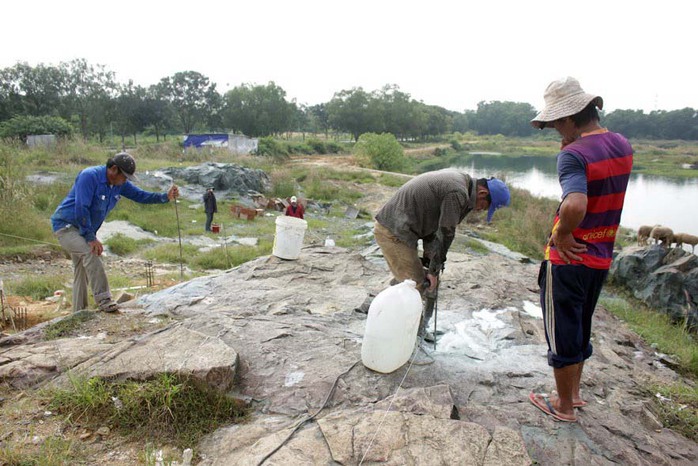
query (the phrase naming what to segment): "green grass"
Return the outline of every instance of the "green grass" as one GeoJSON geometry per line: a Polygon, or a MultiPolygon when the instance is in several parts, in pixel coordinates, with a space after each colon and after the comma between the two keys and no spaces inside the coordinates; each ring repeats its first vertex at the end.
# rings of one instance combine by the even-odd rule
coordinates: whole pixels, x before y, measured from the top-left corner
{"type": "Polygon", "coordinates": [[[698,441],[698,386],[694,385],[690,386],[680,383],[666,385],[654,384],[649,387],[650,391],[647,395],[653,399],[652,407],[654,411],[660,418],[664,426],[669,428],[677,432],[694,441],[698,441]],[[664,397],[663,399],[656,396],[657,393],[664,397]]]}
{"type": "MultiPolygon", "coordinates": [[[[144,252],[145,259],[153,260],[162,263],[180,264],[180,251],[178,243],[165,243],[153,247],[144,252]]],[[[197,246],[182,244],[181,262],[188,265],[193,258],[199,254],[197,246]]]]}
{"type": "Polygon", "coordinates": [[[398,188],[402,186],[406,182],[410,179],[408,177],[392,175],[388,174],[381,174],[377,179],[378,183],[385,186],[398,188]]]}
{"type": "Polygon", "coordinates": [[[242,421],[247,413],[247,407],[240,401],[213,390],[192,378],[173,374],[162,374],[149,381],[135,381],[113,382],[98,378],[85,379],[72,377],[70,389],[49,389],[45,394],[49,408],[83,425],[97,427],[105,425],[117,430],[127,438],[138,439],[146,438],[157,443],[173,443],[180,448],[193,447],[205,435],[224,425],[242,421]]]}
{"type": "Polygon", "coordinates": [[[268,241],[262,241],[257,247],[241,245],[236,245],[217,248],[198,255],[192,259],[191,264],[200,269],[226,269],[234,267],[254,259],[263,255],[268,255],[271,251],[271,243],[268,241]]]}
{"type": "Polygon", "coordinates": [[[47,326],[44,330],[44,338],[47,340],[51,340],[65,337],[72,334],[78,329],[80,328],[82,323],[89,321],[97,317],[93,311],[82,310],[71,314],[58,321],[47,326]]]}
{"type": "Polygon", "coordinates": [[[82,446],[77,442],[65,439],[60,436],[52,435],[43,440],[38,446],[28,445],[25,443],[6,441],[0,449],[0,464],[11,466],[63,466],[69,464],[83,464],[86,459],[86,455],[82,446]]]}
{"type": "MultiPolygon", "coordinates": [[[[507,208],[500,209],[496,212],[491,228],[480,232],[485,239],[505,245],[513,251],[517,251],[529,257],[536,259],[543,259],[544,247],[550,231],[558,202],[551,200],[534,196],[524,190],[510,187],[511,195],[511,205],[507,208]]],[[[479,215],[485,215],[484,211],[479,215]]]]}
{"type": "Polygon", "coordinates": [[[34,300],[41,300],[54,294],[54,291],[65,288],[68,280],[68,276],[59,276],[29,275],[17,281],[11,280],[5,281],[5,289],[8,294],[12,294],[20,296],[30,297],[34,300]]]}
{"type": "Polygon", "coordinates": [[[143,247],[153,243],[153,240],[148,239],[140,240],[135,240],[119,233],[105,242],[111,252],[117,255],[122,256],[129,255],[143,247]]]}

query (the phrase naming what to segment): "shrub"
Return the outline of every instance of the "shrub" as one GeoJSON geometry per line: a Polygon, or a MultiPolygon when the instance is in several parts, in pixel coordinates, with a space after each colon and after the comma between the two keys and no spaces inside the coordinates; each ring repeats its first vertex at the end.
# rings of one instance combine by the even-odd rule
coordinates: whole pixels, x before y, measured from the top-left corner
{"type": "Polygon", "coordinates": [[[276,158],[285,158],[289,156],[288,148],[283,144],[279,142],[272,137],[269,136],[259,139],[258,146],[256,153],[258,155],[276,158]]]}
{"type": "Polygon", "coordinates": [[[313,149],[315,153],[319,154],[323,154],[327,153],[327,149],[325,143],[317,139],[312,138],[308,140],[306,144],[313,149]]]}
{"type": "Polygon", "coordinates": [[[301,143],[294,144],[288,144],[288,152],[294,154],[298,154],[311,155],[315,153],[315,151],[310,145],[301,143]]]}
{"type": "Polygon", "coordinates": [[[458,140],[454,139],[450,141],[451,146],[454,150],[459,151],[462,149],[462,145],[461,144],[458,140]]]}
{"type": "Polygon", "coordinates": [[[51,134],[62,137],[70,136],[73,132],[73,127],[69,122],[60,117],[42,116],[16,116],[4,122],[0,123],[0,137],[5,138],[19,138],[25,143],[28,135],[34,135],[51,134]]]}
{"type": "Polygon", "coordinates": [[[337,154],[343,151],[343,146],[338,143],[337,143],[333,141],[325,143],[326,153],[337,154]]]}
{"type": "Polygon", "coordinates": [[[358,161],[361,166],[366,166],[381,170],[398,171],[404,166],[404,152],[402,147],[393,134],[387,133],[378,134],[372,133],[365,133],[360,136],[354,148],[354,152],[358,161]]]}

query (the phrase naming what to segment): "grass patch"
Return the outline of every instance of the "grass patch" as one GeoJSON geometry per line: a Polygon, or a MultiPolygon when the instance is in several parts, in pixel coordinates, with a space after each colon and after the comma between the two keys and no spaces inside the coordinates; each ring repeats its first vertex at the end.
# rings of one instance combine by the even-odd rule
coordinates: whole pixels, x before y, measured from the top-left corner
{"type": "Polygon", "coordinates": [[[344,187],[337,183],[334,183],[324,178],[322,172],[312,171],[302,184],[307,197],[312,199],[326,201],[337,201],[352,204],[364,195],[359,191],[354,189],[344,187]]]}
{"type": "Polygon", "coordinates": [[[181,448],[190,447],[197,444],[202,437],[223,425],[238,422],[246,417],[247,409],[244,403],[211,389],[193,378],[172,374],[162,374],[149,381],[135,381],[113,382],[98,378],[71,378],[71,387],[67,389],[52,389],[46,393],[49,403],[49,409],[70,417],[72,421],[94,426],[106,425],[119,431],[126,437],[139,439],[147,438],[157,443],[174,443],[181,448]]]}
{"type": "Polygon", "coordinates": [[[47,326],[44,331],[44,338],[47,340],[51,340],[61,338],[73,334],[76,330],[80,328],[82,323],[89,321],[97,317],[93,311],[82,310],[71,314],[60,320],[47,326]]]}
{"type": "Polygon", "coordinates": [[[55,290],[64,289],[67,277],[63,276],[46,276],[39,275],[35,276],[27,276],[18,281],[14,281],[8,280],[5,284],[7,293],[20,296],[29,297],[36,301],[42,300],[47,297],[52,296],[55,290]]]}
{"type": "MultiPolygon", "coordinates": [[[[168,243],[166,244],[160,244],[145,251],[144,255],[147,259],[157,261],[163,263],[180,264],[180,253],[179,244],[168,243]]],[[[189,244],[182,244],[182,254],[181,259],[184,264],[189,264],[191,260],[199,254],[197,247],[189,244]]]]}
{"type": "Polygon", "coordinates": [[[403,176],[399,176],[386,174],[381,174],[377,180],[378,183],[385,186],[399,188],[409,180],[409,178],[403,176]]]}
{"type": "Polygon", "coordinates": [[[551,228],[558,203],[550,199],[535,197],[527,191],[510,187],[511,195],[511,204],[508,208],[498,209],[493,220],[494,227],[480,232],[485,239],[494,242],[501,243],[513,251],[517,251],[529,257],[539,260],[543,258],[544,247],[551,228]]]}
{"type": "Polygon", "coordinates": [[[39,445],[35,445],[24,443],[10,443],[0,449],[0,464],[11,466],[31,466],[35,465],[48,466],[61,466],[69,464],[83,464],[86,458],[81,445],[73,441],[62,438],[58,436],[49,436],[39,445]]]}
{"type": "Polygon", "coordinates": [[[690,386],[680,383],[665,385],[654,384],[650,386],[651,391],[650,395],[654,401],[652,405],[655,412],[661,420],[664,426],[678,432],[691,440],[698,441],[698,386],[690,386]],[[662,397],[655,396],[657,393],[662,397]]]}
{"type": "MultiPolygon", "coordinates": [[[[138,226],[144,230],[161,236],[174,238],[178,237],[177,215],[179,218],[179,224],[183,234],[188,234],[190,231],[200,233],[203,228],[195,224],[203,221],[205,215],[187,207],[192,203],[180,199],[177,204],[177,213],[173,203],[161,204],[140,204],[124,198],[109,215],[108,221],[121,220],[127,221],[138,226]]],[[[219,206],[219,210],[223,211],[223,206],[219,206]]]]}
{"type": "Polygon", "coordinates": [[[119,233],[105,242],[111,252],[120,256],[124,256],[133,253],[141,247],[150,244],[154,241],[149,239],[136,240],[119,233]]]}

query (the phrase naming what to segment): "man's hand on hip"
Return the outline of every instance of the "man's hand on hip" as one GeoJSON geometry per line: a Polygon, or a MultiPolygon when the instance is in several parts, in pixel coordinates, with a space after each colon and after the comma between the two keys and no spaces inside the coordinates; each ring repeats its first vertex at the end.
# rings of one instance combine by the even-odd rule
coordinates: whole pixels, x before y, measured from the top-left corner
{"type": "Polygon", "coordinates": [[[95,240],[88,243],[89,244],[91,249],[91,253],[97,256],[101,256],[103,252],[103,246],[101,242],[97,239],[95,239],[95,240]]]}
{"type": "Polygon", "coordinates": [[[582,261],[582,257],[576,255],[587,252],[587,247],[585,244],[577,242],[571,233],[561,234],[557,231],[554,231],[548,243],[552,246],[555,246],[560,257],[563,260],[568,264],[573,260],[578,261],[582,261]]]}

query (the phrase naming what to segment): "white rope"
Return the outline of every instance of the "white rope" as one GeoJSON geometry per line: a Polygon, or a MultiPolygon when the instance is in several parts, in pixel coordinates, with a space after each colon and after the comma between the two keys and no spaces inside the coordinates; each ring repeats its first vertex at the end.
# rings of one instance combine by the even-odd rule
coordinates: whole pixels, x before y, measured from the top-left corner
{"type": "Polygon", "coordinates": [[[55,242],[49,242],[45,241],[37,240],[30,238],[13,235],[4,233],[0,233],[0,236],[2,236],[29,241],[48,245],[61,247],[59,246],[61,245],[55,242]]]}

